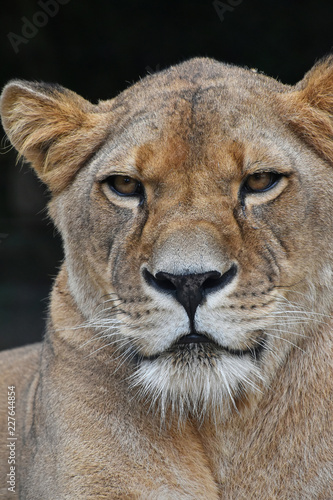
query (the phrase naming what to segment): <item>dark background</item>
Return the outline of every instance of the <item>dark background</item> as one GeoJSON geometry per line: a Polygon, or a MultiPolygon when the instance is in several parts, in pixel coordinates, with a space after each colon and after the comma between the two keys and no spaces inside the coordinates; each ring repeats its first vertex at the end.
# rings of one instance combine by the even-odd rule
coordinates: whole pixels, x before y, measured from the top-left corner
{"type": "MultiPolygon", "coordinates": [[[[329,0],[228,0],[218,3],[218,10],[210,0],[119,1],[105,0],[12,0],[2,7],[0,25],[0,84],[4,85],[11,77],[60,83],[94,102],[112,97],[148,72],[156,71],[194,56],[208,56],[224,61],[256,68],[286,83],[296,83],[316,60],[332,50],[333,16],[333,2],[329,0]]],[[[0,349],[35,341],[43,335],[49,290],[62,258],[61,243],[46,215],[45,207],[47,196],[45,189],[26,165],[16,164],[16,155],[3,140],[0,155],[1,168],[0,179],[0,349]]]]}

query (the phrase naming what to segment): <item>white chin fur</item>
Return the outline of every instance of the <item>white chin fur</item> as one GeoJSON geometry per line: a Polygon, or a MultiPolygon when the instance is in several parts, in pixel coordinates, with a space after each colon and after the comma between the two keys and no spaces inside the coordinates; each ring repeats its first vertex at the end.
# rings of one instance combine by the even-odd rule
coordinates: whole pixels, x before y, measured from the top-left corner
{"type": "Polygon", "coordinates": [[[180,421],[190,415],[201,421],[207,416],[220,420],[225,418],[235,406],[235,401],[241,398],[245,398],[250,393],[258,392],[262,386],[263,378],[258,367],[249,355],[238,356],[222,352],[216,353],[207,351],[204,346],[191,344],[179,352],[171,352],[165,353],[153,360],[145,359],[140,362],[132,380],[132,386],[138,389],[139,396],[151,402],[151,408],[160,412],[163,421],[169,409],[178,417],[180,421]]]}

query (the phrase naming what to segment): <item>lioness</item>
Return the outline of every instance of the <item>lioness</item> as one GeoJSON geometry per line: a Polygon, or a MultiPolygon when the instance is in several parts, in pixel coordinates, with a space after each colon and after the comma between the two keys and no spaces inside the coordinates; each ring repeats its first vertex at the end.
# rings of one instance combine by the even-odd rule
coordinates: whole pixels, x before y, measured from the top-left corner
{"type": "Polygon", "coordinates": [[[51,294],[47,331],[43,343],[1,354],[1,496],[31,500],[98,499],[333,499],[332,353],[333,265],[333,55],[318,63],[297,86],[286,86],[257,72],[203,58],[193,59],[155,75],[148,76],[113,99],[94,105],[58,85],[11,81],[4,89],[1,101],[2,123],[12,143],[51,190],[50,214],[63,239],[65,258],[51,294]]]}

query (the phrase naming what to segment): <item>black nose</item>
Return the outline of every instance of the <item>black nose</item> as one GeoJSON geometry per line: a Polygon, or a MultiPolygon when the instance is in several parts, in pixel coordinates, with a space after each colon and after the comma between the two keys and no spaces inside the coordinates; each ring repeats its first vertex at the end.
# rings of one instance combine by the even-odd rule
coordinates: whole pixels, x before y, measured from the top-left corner
{"type": "Polygon", "coordinates": [[[154,276],[145,269],[143,273],[146,281],[156,289],[174,296],[185,309],[190,320],[191,327],[192,331],[195,313],[197,308],[202,302],[205,296],[226,286],[235,277],[238,268],[234,264],[223,274],[217,271],[210,271],[205,273],[178,275],[172,274],[165,272],[159,272],[154,276]]]}

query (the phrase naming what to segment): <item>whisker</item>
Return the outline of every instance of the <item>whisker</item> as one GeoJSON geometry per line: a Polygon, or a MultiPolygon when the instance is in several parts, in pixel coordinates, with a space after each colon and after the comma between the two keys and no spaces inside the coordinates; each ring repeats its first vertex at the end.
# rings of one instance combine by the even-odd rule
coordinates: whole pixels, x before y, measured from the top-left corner
{"type": "Polygon", "coordinates": [[[293,335],[298,336],[305,338],[310,338],[310,336],[296,332],[295,332],[288,330],[281,330],[283,329],[269,327],[269,331],[273,331],[277,332],[286,333],[293,335]]]}
{"type": "MultiPolygon", "coordinates": [[[[113,352],[111,358],[114,359],[113,356],[120,350],[128,344],[130,344],[129,340],[125,339],[120,339],[121,342],[122,340],[122,344],[118,346],[115,352],[113,352]]],[[[106,344],[105,344],[97,349],[88,354],[86,357],[89,357],[99,351],[107,347],[114,345],[114,342],[110,342],[106,344]]],[[[121,353],[120,356],[122,355],[121,353]]],[[[118,359],[117,357],[116,359],[118,359]]]]}
{"type": "Polygon", "coordinates": [[[303,311],[299,309],[295,310],[275,311],[274,310],[273,315],[290,314],[298,314],[312,318],[310,317],[314,316],[319,316],[332,319],[332,316],[325,314],[313,311],[303,311]]]}
{"type": "Polygon", "coordinates": [[[304,353],[306,352],[301,348],[292,342],[285,338],[277,335],[271,334],[270,332],[266,331],[266,334],[271,337],[276,338],[283,341],[288,343],[292,345],[294,347],[300,350],[304,353]]]}
{"type": "Polygon", "coordinates": [[[223,379],[225,386],[229,395],[230,399],[232,403],[232,404],[238,413],[238,410],[235,402],[234,397],[231,391],[229,383],[223,370],[221,370],[221,375],[223,379]]]}

